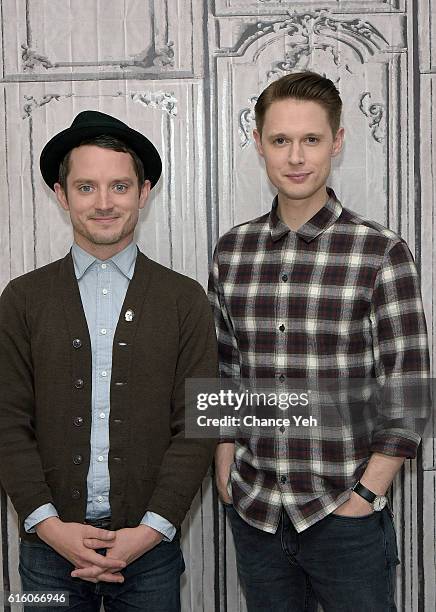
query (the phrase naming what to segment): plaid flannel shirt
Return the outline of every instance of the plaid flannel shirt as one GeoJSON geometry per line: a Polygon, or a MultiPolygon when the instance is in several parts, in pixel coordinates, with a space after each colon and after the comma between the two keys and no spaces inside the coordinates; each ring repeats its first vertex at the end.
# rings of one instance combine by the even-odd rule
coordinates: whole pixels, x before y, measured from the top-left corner
{"type": "MultiPolygon", "coordinates": [[[[398,235],[375,222],[365,220],[341,205],[331,188],[326,205],[295,233],[277,217],[277,197],[270,213],[235,227],[221,237],[216,247],[209,282],[209,296],[214,312],[219,348],[221,376],[254,380],[268,378],[285,383],[290,379],[314,380],[326,377],[343,381],[369,380],[385,386],[389,381],[429,379],[429,365],[426,328],[416,268],[407,245],[398,235]]],[[[411,458],[415,457],[420,438],[415,432],[393,427],[372,432],[371,436],[353,438],[353,429],[342,428],[331,440],[279,430],[270,437],[255,436],[235,439],[235,461],[232,466],[229,486],[235,508],[246,522],[262,530],[275,533],[283,506],[299,532],[323,518],[347,500],[373,452],[411,458]]]]}

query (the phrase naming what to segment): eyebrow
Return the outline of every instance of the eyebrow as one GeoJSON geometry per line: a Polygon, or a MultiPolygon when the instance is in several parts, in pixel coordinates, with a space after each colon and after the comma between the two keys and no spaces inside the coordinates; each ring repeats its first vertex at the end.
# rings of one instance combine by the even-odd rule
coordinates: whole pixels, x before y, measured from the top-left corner
{"type": "MultiPolygon", "coordinates": [[[[308,133],[302,135],[303,138],[312,137],[323,138],[324,134],[313,132],[308,132],[308,133]]],[[[269,137],[273,139],[279,137],[288,138],[288,136],[283,132],[278,132],[270,135],[269,137]]]]}
{"type": "MultiPolygon", "coordinates": [[[[135,182],[129,177],[119,177],[121,178],[116,178],[111,180],[111,183],[122,183],[120,182],[132,184],[135,182]]],[[[94,179],[88,178],[79,178],[74,180],[72,184],[75,185],[81,184],[94,183],[94,179]]]]}

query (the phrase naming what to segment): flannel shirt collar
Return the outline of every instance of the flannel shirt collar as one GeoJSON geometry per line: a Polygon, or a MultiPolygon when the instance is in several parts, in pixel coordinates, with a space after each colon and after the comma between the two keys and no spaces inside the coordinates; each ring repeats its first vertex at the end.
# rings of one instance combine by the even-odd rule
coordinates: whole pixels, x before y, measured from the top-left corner
{"type": "MultiPolygon", "coordinates": [[[[341,214],[342,210],[342,206],[331,187],[326,189],[329,197],[326,203],[314,216],[298,229],[296,235],[308,243],[321,234],[337,221],[341,214]]],[[[278,197],[276,196],[273,203],[269,218],[269,224],[272,240],[276,242],[292,230],[280,219],[277,212],[278,202],[278,197]]]]}

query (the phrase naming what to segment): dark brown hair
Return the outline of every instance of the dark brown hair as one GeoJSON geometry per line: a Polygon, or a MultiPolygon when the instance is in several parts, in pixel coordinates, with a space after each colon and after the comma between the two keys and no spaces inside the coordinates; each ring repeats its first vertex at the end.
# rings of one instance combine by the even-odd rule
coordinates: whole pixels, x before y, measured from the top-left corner
{"type": "Polygon", "coordinates": [[[333,135],[336,136],[338,130],[340,126],[342,103],[338,90],[331,80],[316,73],[309,71],[288,74],[271,83],[260,95],[255,106],[255,116],[257,131],[261,134],[267,109],[276,101],[291,98],[298,100],[305,100],[317,102],[326,110],[333,135]]]}
{"type": "MultiPolygon", "coordinates": [[[[145,176],[143,164],[136,153],[131,149],[122,141],[114,137],[106,135],[101,135],[82,142],[77,146],[88,145],[94,145],[103,148],[110,149],[115,151],[129,153],[132,158],[135,172],[138,180],[139,189],[140,191],[145,180],[145,176]]],[[[64,157],[59,167],[59,176],[58,180],[65,193],[67,193],[67,178],[69,171],[69,165],[70,155],[72,150],[70,150],[64,157]]]]}

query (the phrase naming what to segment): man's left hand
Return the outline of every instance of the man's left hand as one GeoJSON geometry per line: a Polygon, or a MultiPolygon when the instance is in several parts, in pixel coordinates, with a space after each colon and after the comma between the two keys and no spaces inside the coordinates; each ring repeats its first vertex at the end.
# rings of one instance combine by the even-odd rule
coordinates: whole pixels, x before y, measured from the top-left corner
{"type": "MultiPolygon", "coordinates": [[[[153,548],[162,541],[163,535],[156,530],[146,525],[140,525],[134,528],[124,528],[116,531],[116,537],[112,547],[107,549],[106,557],[118,559],[125,561],[127,565],[129,564],[153,548]]],[[[72,577],[77,577],[95,582],[99,580],[99,576],[95,575],[94,568],[85,568],[81,569],[76,569],[71,573],[72,577]]],[[[85,546],[88,545],[84,540],[85,546]]]]}
{"type": "Polygon", "coordinates": [[[333,512],[334,515],[354,517],[365,516],[373,513],[374,511],[372,506],[369,502],[364,499],[359,495],[353,491],[351,494],[350,498],[333,512]]]}

